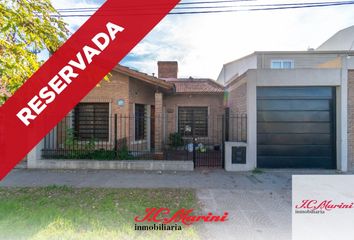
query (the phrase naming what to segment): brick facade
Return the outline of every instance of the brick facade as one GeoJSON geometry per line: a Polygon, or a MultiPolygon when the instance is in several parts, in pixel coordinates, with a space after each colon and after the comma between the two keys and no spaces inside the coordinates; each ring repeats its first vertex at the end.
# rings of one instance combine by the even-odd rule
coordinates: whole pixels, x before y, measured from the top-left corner
{"type": "Polygon", "coordinates": [[[129,99],[130,109],[133,109],[133,104],[155,105],[155,87],[140,80],[132,78],[130,78],[129,99]]]}
{"type": "Polygon", "coordinates": [[[233,114],[239,114],[246,113],[247,111],[247,83],[243,83],[236,88],[231,90],[232,91],[228,92],[228,106],[230,109],[230,113],[233,114]]]}
{"type": "Polygon", "coordinates": [[[244,141],[247,137],[247,120],[246,116],[247,110],[247,82],[240,78],[230,84],[227,88],[227,106],[230,110],[229,127],[229,141],[244,141]]]}
{"type": "Polygon", "coordinates": [[[349,169],[353,169],[354,165],[354,70],[349,70],[348,73],[348,165],[349,169]]]}
{"type": "Polygon", "coordinates": [[[138,144],[140,149],[148,150],[149,148],[148,142],[155,140],[151,138],[151,122],[149,121],[154,121],[154,116],[149,116],[150,108],[151,106],[155,106],[155,94],[156,90],[155,86],[146,83],[138,79],[130,78],[129,82],[129,99],[130,111],[129,115],[130,125],[130,137],[133,141],[135,138],[135,114],[134,110],[135,108],[134,104],[142,104],[146,106],[145,133],[146,138],[143,142],[135,143],[134,140],[132,144],[138,144]]]}
{"type": "Polygon", "coordinates": [[[146,105],[147,114],[151,110],[147,109],[154,105],[155,109],[155,116],[147,116],[146,121],[146,133],[147,138],[150,138],[150,121],[154,121],[154,139],[150,140],[154,142],[156,152],[162,151],[162,143],[163,133],[162,129],[163,123],[163,93],[156,92],[156,87],[143,81],[117,73],[113,73],[110,82],[102,82],[100,86],[92,90],[86,98],[82,102],[111,102],[111,115],[118,114],[118,138],[123,137],[128,137],[130,140],[130,145],[139,144],[140,150],[148,149],[148,142],[150,139],[146,139],[146,141],[135,143],[135,115],[135,104],[141,104],[146,105]],[[125,99],[125,105],[121,107],[117,105],[117,99],[125,99]],[[126,129],[125,134],[121,135],[121,129],[126,129]],[[121,115],[124,118],[120,118],[121,115]]]}
{"type": "MultiPolygon", "coordinates": [[[[124,74],[113,71],[109,81],[103,81],[88,94],[81,102],[91,103],[104,102],[110,104],[110,116],[111,114],[110,133],[111,137],[113,137],[114,122],[113,118],[116,113],[118,117],[117,128],[117,135],[118,139],[127,138],[131,146],[135,145],[135,111],[135,104],[143,104],[147,106],[146,109],[149,112],[148,108],[155,105],[155,95],[156,87],[143,81],[128,76],[124,74]],[[118,106],[118,100],[124,100],[124,106],[118,106]]],[[[148,141],[139,142],[140,148],[148,150],[148,141]]],[[[146,121],[146,132],[149,128],[151,116],[147,116],[146,121]]],[[[62,122],[59,124],[64,124],[68,126],[67,129],[71,123],[68,121],[66,123],[62,122]]],[[[61,139],[64,133],[58,133],[58,138],[61,139]]],[[[146,136],[149,137],[151,133],[145,132],[146,136]]],[[[59,129],[65,129],[67,128],[59,126],[59,129]]],[[[112,141],[110,141],[111,145],[112,141]]]]}
{"type": "MultiPolygon", "coordinates": [[[[101,81],[100,85],[94,88],[81,102],[106,102],[110,103],[110,114],[113,120],[113,116],[117,113],[118,117],[122,116],[128,116],[132,110],[130,107],[129,91],[130,85],[129,77],[123,74],[115,72],[112,72],[112,76],[111,76],[109,81],[101,81]],[[118,106],[117,101],[120,99],[124,100],[124,106],[118,106]]],[[[128,121],[118,121],[118,129],[121,131],[118,131],[118,138],[121,138],[129,136],[129,129],[132,124],[128,121]]],[[[111,122],[110,127],[112,135],[114,127],[114,121],[111,122]]]]}
{"type": "Polygon", "coordinates": [[[134,109],[133,105],[136,104],[154,105],[155,99],[155,87],[140,80],[118,73],[114,72],[109,82],[103,81],[86,96],[81,102],[107,102],[111,103],[111,115],[118,114],[118,115],[134,117],[134,109]],[[118,106],[117,102],[119,99],[123,99],[125,103],[124,106],[118,106]]]}
{"type": "MultiPolygon", "coordinates": [[[[103,81],[86,96],[81,102],[92,103],[103,102],[109,104],[111,118],[110,125],[110,139],[106,146],[113,147],[114,127],[114,115],[118,114],[117,131],[117,135],[118,139],[127,138],[130,147],[137,146],[138,151],[149,151],[152,147],[157,155],[163,152],[164,144],[168,144],[168,135],[177,131],[178,117],[178,107],[208,107],[208,140],[215,142],[221,142],[224,107],[224,92],[212,93],[203,92],[201,93],[175,93],[171,90],[167,90],[156,84],[137,78],[133,75],[122,72],[113,71],[109,81],[103,81]],[[146,106],[145,133],[146,139],[135,140],[136,123],[135,111],[136,104],[142,104],[146,106]],[[124,100],[124,106],[118,106],[118,100],[124,100]]],[[[178,66],[176,62],[159,62],[160,74],[165,77],[177,77],[178,66]]],[[[59,139],[61,136],[66,133],[59,133],[59,139]]],[[[69,123],[60,123],[67,125],[69,123]]]]}
{"type": "Polygon", "coordinates": [[[120,73],[112,72],[112,76],[111,76],[109,81],[101,81],[100,85],[93,89],[81,102],[107,102],[111,103],[111,115],[117,114],[120,115],[128,115],[130,110],[129,105],[129,83],[130,85],[129,77],[120,73]],[[125,103],[124,106],[118,106],[117,103],[118,99],[123,99],[125,103]]]}
{"type": "MultiPolygon", "coordinates": [[[[123,74],[115,72],[112,72],[112,76],[111,76],[109,81],[101,81],[99,85],[89,92],[81,101],[83,103],[109,103],[111,119],[113,119],[114,114],[117,114],[119,116],[123,116],[128,115],[130,110],[129,105],[129,77],[123,74]],[[121,107],[117,104],[118,99],[124,99],[125,105],[121,107]]],[[[67,129],[72,128],[72,112],[68,114],[69,118],[63,119],[58,125],[57,137],[59,145],[63,145],[64,137],[67,133],[67,129]]],[[[123,129],[123,131],[120,131],[118,137],[126,137],[129,133],[129,122],[126,122],[124,127],[118,125],[119,129],[123,129]]],[[[113,145],[112,136],[112,129],[114,129],[114,122],[110,120],[110,144],[113,145]]]]}

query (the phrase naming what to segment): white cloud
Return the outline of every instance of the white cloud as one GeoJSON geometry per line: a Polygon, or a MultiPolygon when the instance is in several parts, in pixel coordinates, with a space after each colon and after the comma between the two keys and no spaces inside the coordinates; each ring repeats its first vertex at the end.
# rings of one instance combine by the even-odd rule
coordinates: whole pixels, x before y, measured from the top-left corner
{"type": "Polygon", "coordinates": [[[305,50],[309,47],[316,47],[337,31],[354,23],[353,12],[354,8],[350,6],[341,7],[274,11],[262,12],[246,12],[212,15],[195,15],[183,17],[169,16],[160,24],[158,32],[154,30],[143,42],[134,49],[133,53],[138,55],[142,47],[145,54],[150,48],[153,56],[140,63],[135,63],[137,68],[148,73],[156,72],[156,60],[179,60],[180,75],[186,77],[191,76],[209,77],[216,78],[223,64],[236,59],[257,50],[305,50]]]}
{"type": "MultiPolygon", "coordinates": [[[[353,5],[337,7],[266,11],[243,12],[219,14],[195,15],[169,15],[131,52],[131,57],[123,63],[150,74],[157,71],[157,60],[178,60],[180,77],[207,77],[216,78],[223,64],[258,50],[305,50],[309,47],[317,47],[333,34],[341,29],[354,24],[353,5]]],[[[64,0],[57,4],[53,1],[56,7],[64,8],[71,7],[92,7],[93,2],[64,0]]],[[[83,21],[79,19],[68,19],[71,25],[78,24],[83,21]]],[[[275,2],[279,3],[284,1],[265,1],[254,2],[257,4],[275,2]]],[[[299,0],[296,2],[306,2],[299,0]]],[[[314,0],[306,0],[312,2],[314,0]]]]}

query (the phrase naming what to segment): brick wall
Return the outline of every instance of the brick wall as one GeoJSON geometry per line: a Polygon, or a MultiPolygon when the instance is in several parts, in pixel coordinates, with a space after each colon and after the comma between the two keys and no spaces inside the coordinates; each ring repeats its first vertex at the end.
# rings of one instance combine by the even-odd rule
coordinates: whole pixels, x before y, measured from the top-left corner
{"type": "MultiPolygon", "coordinates": [[[[129,99],[131,112],[133,109],[133,104],[137,104],[154,105],[155,103],[155,87],[149,84],[145,83],[140,80],[134,79],[135,78],[130,78],[129,99]]],[[[133,114],[132,111],[131,114],[133,114]]]]}
{"type": "MultiPolygon", "coordinates": [[[[147,141],[139,142],[140,143],[135,142],[135,131],[134,104],[154,105],[155,107],[155,130],[155,147],[157,151],[161,149],[162,127],[162,121],[161,117],[163,99],[161,94],[156,95],[155,97],[156,87],[140,80],[117,73],[113,73],[110,82],[102,82],[100,87],[97,87],[91,91],[87,97],[82,102],[111,102],[111,115],[118,114],[118,138],[123,137],[127,137],[131,146],[139,145],[139,150],[146,150],[147,146],[147,141]],[[117,99],[125,99],[125,105],[121,107],[117,105],[117,99]],[[155,104],[156,100],[160,101],[155,104]]],[[[146,132],[149,128],[148,123],[149,118],[146,118],[146,132]]],[[[150,136],[147,131],[145,136],[150,136]]],[[[114,124],[112,121],[112,129],[114,124]]]]}
{"type": "Polygon", "coordinates": [[[246,83],[238,84],[236,83],[231,85],[227,90],[228,94],[227,105],[230,109],[230,113],[232,114],[245,113],[247,112],[247,83],[245,82],[246,83]]]}
{"type": "Polygon", "coordinates": [[[177,78],[178,74],[178,63],[175,61],[159,61],[158,64],[158,77],[161,78],[177,78]]]}
{"type": "Polygon", "coordinates": [[[114,123],[113,118],[116,113],[119,119],[117,124],[118,132],[117,134],[118,138],[128,137],[130,134],[129,127],[130,129],[131,124],[128,120],[120,117],[121,116],[129,116],[131,110],[129,102],[129,92],[130,84],[129,77],[123,74],[115,72],[112,72],[112,76],[110,77],[110,81],[101,81],[100,85],[94,88],[81,102],[110,102],[110,114],[112,118],[110,129],[111,129],[110,133],[112,138],[114,133],[114,123]],[[117,102],[120,98],[124,100],[124,106],[118,106],[117,102]]]}
{"type": "MultiPolygon", "coordinates": [[[[120,73],[112,72],[112,76],[111,76],[109,81],[101,81],[99,85],[89,92],[89,94],[82,99],[81,102],[92,103],[96,103],[101,102],[110,104],[110,113],[111,117],[110,126],[110,143],[113,148],[113,134],[114,124],[113,117],[115,113],[119,116],[123,116],[128,115],[130,110],[129,105],[129,77],[120,73]],[[119,99],[123,99],[125,103],[124,106],[118,106],[117,101],[119,99]]],[[[65,138],[64,136],[67,134],[67,129],[72,128],[72,118],[70,117],[73,113],[68,113],[68,118],[64,119],[58,124],[57,133],[57,140],[59,145],[62,145],[65,138]]],[[[129,121],[118,121],[118,138],[122,138],[129,135],[129,121]]]]}
{"type": "Polygon", "coordinates": [[[230,109],[229,128],[229,141],[245,141],[247,137],[247,120],[246,116],[247,110],[247,83],[241,79],[235,81],[230,85],[228,86],[227,93],[228,91],[227,105],[230,109]]]}
{"type": "Polygon", "coordinates": [[[112,72],[112,75],[109,82],[105,81],[101,81],[100,85],[94,88],[81,102],[111,102],[111,115],[117,114],[120,115],[128,115],[130,110],[129,105],[129,77],[125,75],[116,72],[112,72]],[[124,106],[118,106],[117,101],[119,99],[123,99],[125,103],[124,106]]]}
{"type": "MultiPolygon", "coordinates": [[[[118,114],[118,117],[122,116],[125,117],[134,117],[134,104],[137,103],[137,104],[154,105],[154,97],[155,90],[154,86],[148,84],[136,79],[127,76],[119,73],[113,72],[109,82],[105,81],[102,81],[99,86],[93,89],[81,102],[107,102],[111,103],[111,115],[118,114]],[[124,106],[118,106],[117,101],[118,99],[122,99],[126,102],[124,106]]],[[[134,126],[132,119],[124,119],[120,122],[125,122],[127,134],[131,135],[135,132],[131,130],[134,126]]]]}
{"type": "Polygon", "coordinates": [[[349,168],[353,169],[354,165],[354,70],[350,70],[349,72],[348,70],[348,164],[349,168]]]}
{"type": "MultiPolygon", "coordinates": [[[[135,122],[134,114],[135,116],[134,109],[135,109],[134,105],[137,104],[150,105],[155,105],[155,93],[156,89],[155,86],[146,83],[138,79],[130,78],[129,90],[130,118],[129,117],[130,123],[130,135],[132,140],[131,143],[133,145],[137,145],[136,149],[144,150],[148,150],[148,138],[141,142],[135,142],[135,125],[134,120],[135,122]]],[[[145,122],[146,124],[145,129],[145,133],[146,139],[150,136],[149,130],[151,125],[150,121],[154,121],[154,118],[150,118],[146,117],[145,122]]]]}

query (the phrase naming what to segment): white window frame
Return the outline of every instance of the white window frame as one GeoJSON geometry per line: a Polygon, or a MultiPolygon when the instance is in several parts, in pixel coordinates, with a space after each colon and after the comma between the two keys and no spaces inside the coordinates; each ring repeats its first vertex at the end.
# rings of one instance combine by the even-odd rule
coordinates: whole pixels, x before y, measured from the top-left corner
{"type": "Polygon", "coordinates": [[[272,62],[271,63],[270,68],[273,69],[293,69],[294,67],[294,60],[288,59],[274,59],[270,61],[272,62]],[[281,66],[279,67],[281,68],[275,68],[273,67],[273,63],[276,63],[274,62],[279,62],[281,66]],[[286,62],[290,62],[291,66],[290,68],[284,68],[284,63],[286,62]]]}

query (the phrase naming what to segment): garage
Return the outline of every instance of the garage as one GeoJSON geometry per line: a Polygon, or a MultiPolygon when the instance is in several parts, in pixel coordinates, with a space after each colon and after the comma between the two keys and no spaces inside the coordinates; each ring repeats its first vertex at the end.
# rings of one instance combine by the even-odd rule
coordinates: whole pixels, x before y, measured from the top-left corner
{"type": "Polygon", "coordinates": [[[335,103],[335,88],[331,87],[257,87],[257,167],[262,168],[311,168],[336,169],[336,145],[335,118],[336,114],[335,103]]]}

